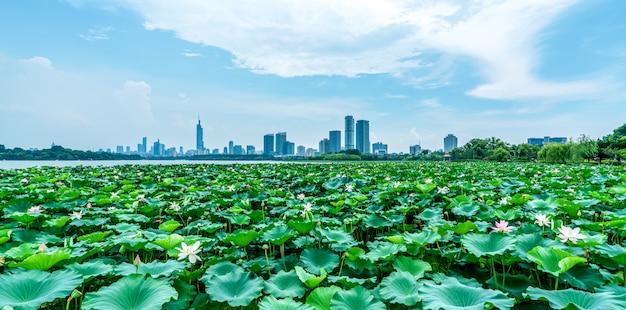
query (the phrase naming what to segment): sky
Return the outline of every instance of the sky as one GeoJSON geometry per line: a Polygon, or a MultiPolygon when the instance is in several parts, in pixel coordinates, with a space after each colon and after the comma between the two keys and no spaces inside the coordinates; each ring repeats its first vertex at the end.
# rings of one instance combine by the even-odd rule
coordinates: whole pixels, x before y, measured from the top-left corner
{"type": "Polygon", "coordinates": [[[93,150],[129,146],[134,150],[145,135],[150,145],[158,139],[168,147],[195,149],[195,128],[200,117],[206,148],[223,148],[231,140],[240,145],[254,145],[260,151],[265,133],[287,132],[287,140],[315,149],[331,130],[344,130],[345,115],[370,121],[370,143],[381,142],[389,145],[389,152],[408,152],[411,145],[433,150],[442,149],[445,135],[456,134],[460,146],[474,138],[496,137],[512,144],[525,143],[529,137],[551,136],[577,138],[583,134],[598,139],[626,122],[626,1],[614,0],[413,0],[272,0],[256,1],[226,0],[22,0],[0,2],[0,143],[9,148],[49,148],[52,143],[74,149],[93,150]]]}

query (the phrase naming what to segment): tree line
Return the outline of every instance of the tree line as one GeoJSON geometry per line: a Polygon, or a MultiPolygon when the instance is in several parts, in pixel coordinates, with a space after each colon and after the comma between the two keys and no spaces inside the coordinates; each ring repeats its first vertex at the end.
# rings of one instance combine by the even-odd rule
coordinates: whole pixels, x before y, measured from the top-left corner
{"type": "Polygon", "coordinates": [[[62,147],[57,145],[53,146],[49,149],[35,150],[25,150],[21,148],[8,149],[4,145],[0,144],[0,160],[139,160],[143,158],[138,155],[130,155],[102,152],[98,152],[75,150],[62,147]]]}

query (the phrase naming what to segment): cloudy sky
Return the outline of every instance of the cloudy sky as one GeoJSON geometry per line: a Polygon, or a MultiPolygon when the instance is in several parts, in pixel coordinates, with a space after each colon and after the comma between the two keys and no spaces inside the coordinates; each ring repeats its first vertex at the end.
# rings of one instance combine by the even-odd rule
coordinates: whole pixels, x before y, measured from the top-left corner
{"type": "Polygon", "coordinates": [[[287,139],[299,145],[316,148],[320,139],[328,136],[328,130],[342,130],[345,114],[370,121],[370,141],[388,143],[390,152],[407,152],[410,145],[421,143],[423,148],[440,149],[448,132],[459,137],[459,146],[473,138],[497,137],[513,144],[524,143],[528,137],[561,136],[576,138],[583,134],[599,138],[626,122],[626,1],[614,0],[412,0],[270,0],[258,1],[226,0],[22,0],[0,2],[0,143],[10,148],[48,148],[52,142],[66,147],[93,150],[127,144],[134,149],[144,135],[150,144],[158,138],[168,146],[195,148],[195,126],[199,115],[204,127],[205,147],[222,149],[229,141],[262,149],[263,134],[287,131],[287,139]]]}

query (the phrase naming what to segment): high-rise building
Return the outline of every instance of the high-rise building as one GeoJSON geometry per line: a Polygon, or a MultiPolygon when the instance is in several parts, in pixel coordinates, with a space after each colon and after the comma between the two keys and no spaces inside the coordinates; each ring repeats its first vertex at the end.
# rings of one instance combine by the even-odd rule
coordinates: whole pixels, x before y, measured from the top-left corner
{"type": "Polygon", "coordinates": [[[417,144],[416,145],[410,146],[410,151],[408,152],[412,155],[416,155],[421,153],[421,145],[417,144]]]}
{"type": "Polygon", "coordinates": [[[214,148],[211,153],[215,155],[219,154],[219,149],[218,148],[214,148]]]}
{"type": "Polygon", "coordinates": [[[124,149],[123,145],[117,145],[116,148],[116,153],[120,154],[124,152],[124,149]]]}
{"type": "Polygon", "coordinates": [[[285,132],[280,132],[276,134],[276,149],[275,147],[276,154],[280,155],[284,154],[283,151],[283,144],[287,141],[286,139],[287,133],[285,132]]]}
{"type": "Polygon", "coordinates": [[[232,155],[233,153],[234,155],[234,143],[231,139],[231,141],[229,141],[228,146],[228,154],[232,155]]]}
{"type": "Polygon", "coordinates": [[[320,155],[328,153],[328,151],[330,147],[329,139],[325,138],[319,141],[319,153],[320,155]]]}
{"type": "Polygon", "coordinates": [[[282,156],[283,155],[294,155],[295,153],[295,143],[289,141],[285,141],[283,144],[282,156]]]}
{"type": "Polygon", "coordinates": [[[388,145],[381,142],[377,142],[372,144],[372,153],[375,154],[380,155],[384,155],[388,153],[388,145]]]}
{"type": "Polygon", "coordinates": [[[360,153],[370,153],[369,129],[369,121],[365,120],[358,120],[356,123],[356,149],[358,149],[360,153]]]}
{"type": "Polygon", "coordinates": [[[457,137],[452,134],[448,134],[444,139],[444,153],[448,153],[454,149],[457,148],[458,142],[458,141],[457,137]]]}
{"type": "Polygon", "coordinates": [[[266,155],[273,155],[274,153],[274,135],[272,134],[266,134],[265,136],[264,134],[263,150],[263,154],[266,155]]]}
{"type": "Polygon", "coordinates": [[[302,157],[306,156],[305,155],[306,150],[305,146],[301,145],[299,145],[298,147],[297,145],[297,150],[296,155],[302,157]]]}
{"type": "Polygon", "coordinates": [[[161,149],[162,151],[162,146],[160,142],[160,140],[156,140],[158,141],[154,142],[153,149],[153,155],[158,156],[162,155],[161,149]]]}
{"type": "Polygon", "coordinates": [[[256,152],[255,147],[252,145],[247,145],[246,148],[246,154],[249,155],[254,155],[256,152]]]}
{"type": "Polygon", "coordinates": [[[329,148],[328,152],[331,153],[337,153],[341,151],[341,131],[337,130],[334,130],[329,132],[329,148]]]}
{"type": "Polygon", "coordinates": [[[229,151],[227,146],[226,145],[223,149],[223,154],[229,154],[229,152],[227,151],[229,151]]]}
{"type": "Polygon", "coordinates": [[[200,152],[205,150],[204,149],[203,134],[203,129],[200,122],[200,120],[198,117],[198,123],[196,127],[196,150],[200,152]]]}
{"type": "Polygon", "coordinates": [[[233,148],[233,155],[244,155],[244,151],[242,145],[234,145],[233,148]]]}
{"type": "Polygon", "coordinates": [[[545,136],[542,138],[528,138],[527,142],[528,144],[542,146],[549,143],[567,143],[568,139],[565,137],[555,137],[545,136]]]}
{"type": "Polygon", "coordinates": [[[142,139],[142,143],[137,145],[138,149],[137,149],[139,154],[143,154],[147,153],[147,137],[143,137],[142,139]]]}
{"type": "Polygon", "coordinates": [[[353,116],[349,115],[345,117],[345,150],[355,149],[355,142],[354,144],[355,135],[354,137],[355,131],[355,125],[353,116]]]}

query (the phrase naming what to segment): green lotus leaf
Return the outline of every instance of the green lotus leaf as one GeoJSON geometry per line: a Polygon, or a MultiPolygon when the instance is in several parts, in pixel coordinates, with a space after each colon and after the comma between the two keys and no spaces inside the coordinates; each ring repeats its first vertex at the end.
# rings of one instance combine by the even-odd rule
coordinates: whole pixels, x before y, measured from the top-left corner
{"type": "Polygon", "coordinates": [[[30,243],[23,243],[19,245],[19,246],[8,249],[4,254],[6,257],[11,259],[20,261],[25,259],[30,256],[36,253],[39,246],[38,244],[30,243]]]}
{"type": "Polygon", "coordinates": [[[299,232],[299,233],[304,235],[307,234],[317,226],[317,223],[313,221],[301,219],[296,219],[298,220],[289,220],[287,223],[288,227],[289,227],[299,232]]]}
{"type": "Polygon", "coordinates": [[[441,239],[441,235],[431,230],[425,229],[418,233],[411,233],[407,232],[403,233],[403,238],[405,239],[406,243],[420,247],[423,247],[429,244],[432,244],[441,239]]]}
{"type": "Polygon", "coordinates": [[[232,243],[240,247],[245,247],[251,243],[255,239],[259,236],[259,233],[253,230],[238,230],[225,237],[223,241],[226,243],[232,243]]]}
{"type": "Polygon", "coordinates": [[[99,242],[103,240],[113,232],[109,231],[97,231],[92,233],[91,233],[77,237],[78,242],[79,241],[89,241],[90,243],[94,243],[99,242]]]}
{"type": "Polygon", "coordinates": [[[235,215],[229,216],[228,218],[231,224],[236,225],[243,226],[241,225],[246,225],[250,224],[250,220],[251,220],[250,216],[243,214],[237,214],[235,215]]]}
{"type": "MultiPolygon", "coordinates": [[[[117,223],[119,224],[111,225],[107,225],[108,228],[117,232],[121,234],[129,233],[133,234],[140,230],[141,229],[140,225],[136,224],[126,223],[117,223]]],[[[99,225],[94,225],[97,226],[99,225]]]]}
{"type": "Polygon", "coordinates": [[[432,271],[432,266],[427,262],[403,256],[399,256],[401,257],[397,257],[393,264],[396,271],[401,271],[410,273],[417,280],[424,277],[425,272],[432,271]]]}
{"type": "Polygon", "coordinates": [[[184,237],[178,234],[174,233],[175,234],[171,234],[164,238],[159,239],[152,241],[152,243],[157,245],[164,249],[166,251],[173,249],[179,245],[184,241],[184,237]]]}
{"type": "Polygon", "coordinates": [[[514,306],[515,300],[508,297],[500,291],[470,286],[461,283],[457,278],[447,277],[439,286],[431,281],[425,281],[423,286],[419,290],[420,297],[422,298],[422,305],[424,309],[468,310],[480,310],[495,307],[502,309],[509,309],[514,306]]]}
{"type": "Polygon", "coordinates": [[[502,290],[517,298],[521,300],[524,298],[522,293],[525,293],[527,288],[531,285],[531,281],[527,275],[521,274],[514,275],[508,274],[503,278],[502,274],[498,272],[497,277],[498,282],[495,283],[496,277],[492,277],[488,279],[485,283],[489,284],[489,288],[495,289],[494,288],[502,290]],[[504,282],[504,288],[503,285],[503,280],[504,282]]]}
{"type": "Polygon", "coordinates": [[[9,241],[11,237],[12,230],[10,229],[0,229],[0,244],[3,244],[9,241]]]}
{"type": "Polygon", "coordinates": [[[347,291],[341,290],[335,293],[331,300],[331,309],[336,310],[385,310],[386,308],[385,304],[378,300],[365,288],[359,286],[347,291]]]}
{"type": "Polygon", "coordinates": [[[377,278],[375,276],[370,278],[357,278],[345,276],[329,276],[328,281],[332,283],[340,284],[344,287],[351,288],[358,286],[362,286],[366,284],[372,284],[376,283],[377,278]]]}
{"type": "Polygon", "coordinates": [[[265,241],[271,242],[273,244],[279,246],[283,244],[293,237],[295,236],[294,231],[287,226],[283,225],[277,225],[264,233],[262,239],[265,241]]]}
{"type": "Polygon", "coordinates": [[[21,262],[17,263],[13,262],[8,265],[13,268],[24,268],[30,270],[36,269],[39,270],[47,270],[51,268],[58,263],[65,260],[69,259],[71,256],[71,250],[64,248],[56,251],[50,252],[45,252],[37,253],[33,255],[28,257],[21,262]]]}
{"type": "Polygon", "coordinates": [[[480,209],[481,208],[477,205],[473,203],[464,203],[456,206],[451,209],[452,213],[459,216],[471,217],[477,213],[480,209]]]}
{"type": "Polygon", "coordinates": [[[142,214],[136,214],[132,213],[134,214],[118,214],[114,216],[120,221],[125,222],[129,222],[146,223],[150,222],[150,218],[142,214]]]}
{"type": "Polygon", "coordinates": [[[418,183],[417,185],[416,183],[416,188],[422,193],[428,193],[435,189],[436,187],[436,185],[432,183],[418,183]]]}
{"type": "Polygon", "coordinates": [[[474,222],[468,221],[464,222],[458,223],[456,225],[452,226],[448,225],[450,224],[446,224],[445,223],[444,228],[449,229],[455,232],[456,234],[461,235],[467,234],[469,232],[477,229],[477,225],[474,222]]]}
{"type": "Polygon", "coordinates": [[[400,252],[406,252],[406,246],[397,244],[389,243],[382,243],[375,245],[377,246],[365,255],[370,261],[375,262],[381,260],[387,261],[391,259],[396,256],[400,252]]]}
{"type": "Polygon", "coordinates": [[[534,247],[539,246],[550,248],[556,248],[563,247],[562,243],[552,239],[547,239],[543,237],[541,233],[535,233],[531,234],[523,234],[517,236],[517,244],[514,251],[519,257],[525,260],[530,262],[532,261],[527,255],[534,247]]]}
{"type": "Polygon", "coordinates": [[[276,274],[271,276],[269,280],[265,281],[264,289],[267,294],[280,298],[290,297],[294,298],[298,298],[303,297],[306,291],[294,270],[287,272],[281,270],[276,274]]]}
{"type": "Polygon", "coordinates": [[[551,308],[556,309],[569,309],[575,306],[575,309],[586,310],[593,310],[600,309],[613,310],[624,309],[623,303],[618,300],[616,295],[611,292],[603,292],[593,293],[571,289],[563,290],[545,290],[533,287],[529,287],[527,290],[527,295],[533,300],[541,300],[548,301],[551,308]]]}
{"type": "Polygon", "coordinates": [[[218,276],[224,275],[235,272],[239,272],[240,273],[245,271],[242,267],[227,261],[223,261],[211,266],[207,269],[202,279],[205,282],[210,281],[211,277],[218,276]]]}
{"type": "Polygon", "coordinates": [[[626,265],[626,249],[622,246],[617,244],[611,245],[605,243],[594,248],[594,252],[606,255],[608,257],[612,260],[621,265],[626,265]]]}
{"type": "Polygon", "coordinates": [[[45,244],[52,243],[59,243],[64,240],[56,236],[43,231],[33,230],[19,229],[15,229],[12,233],[11,237],[13,241],[16,241],[28,243],[47,243],[45,244]]]}
{"type": "Polygon", "coordinates": [[[58,298],[63,298],[67,296],[78,286],[82,284],[82,278],[79,274],[69,270],[62,270],[50,273],[39,270],[30,270],[26,271],[20,271],[13,273],[0,274],[0,305],[11,307],[16,310],[23,310],[38,309],[44,302],[52,302],[58,298]]]}
{"type": "Polygon", "coordinates": [[[392,272],[392,273],[381,281],[379,294],[383,298],[392,303],[402,304],[408,306],[412,306],[420,301],[418,290],[418,285],[417,281],[413,275],[407,272],[400,271],[392,272]]]}
{"type": "Polygon", "coordinates": [[[536,199],[537,200],[528,201],[527,204],[530,210],[534,210],[535,212],[544,211],[549,211],[549,213],[552,213],[559,208],[559,204],[557,200],[551,197],[547,198],[549,199],[544,200],[536,199]]]}
{"type": "Polygon", "coordinates": [[[174,231],[181,226],[183,225],[178,222],[179,221],[173,220],[169,220],[164,222],[159,225],[158,229],[166,232],[170,232],[170,233],[174,231]]]}
{"type": "Polygon", "coordinates": [[[618,286],[617,284],[610,284],[608,285],[596,288],[595,291],[597,293],[602,293],[606,292],[609,293],[613,293],[616,297],[621,303],[625,303],[626,301],[626,287],[622,286],[618,286]]]}
{"type": "Polygon", "coordinates": [[[134,237],[130,238],[126,237],[123,237],[119,238],[115,238],[113,242],[116,245],[120,245],[127,250],[135,252],[143,249],[149,241],[147,239],[139,237],[134,237]]]}
{"type": "Polygon", "coordinates": [[[528,253],[528,257],[534,262],[538,264],[538,269],[556,276],[566,272],[577,264],[585,263],[586,259],[582,257],[576,256],[562,250],[554,248],[548,248],[537,246],[528,253]]]}
{"type": "Polygon", "coordinates": [[[124,310],[134,309],[151,310],[158,310],[162,308],[162,305],[171,300],[178,298],[178,292],[164,280],[158,280],[150,278],[145,279],[143,275],[135,274],[127,276],[108,286],[101,288],[96,292],[87,293],[82,303],[81,308],[87,310],[91,309],[124,310]]]}
{"type": "Polygon", "coordinates": [[[115,274],[125,276],[135,274],[149,275],[153,278],[164,277],[169,277],[174,272],[179,272],[185,269],[185,263],[175,260],[168,260],[164,262],[156,261],[148,263],[141,263],[137,268],[135,265],[127,263],[122,263],[115,267],[115,274]]]}
{"type": "Polygon", "coordinates": [[[266,296],[258,305],[260,310],[312,310],[316,309],[312,307],[293,300],[293,299],[289,298],[285,299],[277,299],[273,296],[266,296]]]}
{"type": "Polygon", "coordinates": [[[299,266],[295,266],[294,269],[295,270],[298,277],[303,284],[310,289],[316,288],[327,276],[327,272],[323,269],[321,269],[321,275],[319,276],[314,275],[307,272],[301,267],[299,266]]]}
{"type": "Polygon", "coordinates": [[[19,222],[20,224],[25,225],[29,225],[31,224],[38,219],[38,218],[43,216],[43,213],[29,213],[15,212],[15,213],[9,216],[9,218],[13,219],[19,222]]]}
{"type": "Polygon", "coordinates": [[[71,218],[66,216],[65,217],[55,218],[46,220],[43,225],[43,227],[56,228],[61,228],[67,224],[67,222],[69,222],[71,218]]]}
{"type": "Polygon", "coordinates": [[[263,279],[256,277],[252,277],[250,272],[232,272],[225,275],[216,275],[209,281],[205,281],[206,287],[206,291],[209,295],[212,301],[227,302],[231,307],[248,306],[252,301],[258,297],[263,288],[263,279]]]}
{"type": "Polygon", "coordinates": [[[560,279],[565,281],[573,287],[582,289],[590,291],[594,289],[603,285],[604,281],[602,274],[598,269],[593,267],[589,265],[577,265],[560,275],[560,279]]]}
{"type": "Polygon", "coordinates": [[[308,295],[306,300],[306,304],[313,306],[315,310],[331,310],[331,301],[336,292],[342,291],[342,289],[334,285],[329,287],[320,287],[315,289],[308,295]]]}
{"type": "Polygon", "coordinates": [[[461,240],[462,245],[471,253],[478,257],[485,256],[502,255],[507,251],[514,248],[517,240],[515,238],[502,233],[490,233],[488,234],[467,234],[462,237],[461,240]]]}
{"type": "Polygon", "coordinates": [[[303,264],[305,269],[309,272],[316,274],[320,274],[322,269],[332,273],[335,268],[339,266],[339,259],[338,255],[328,250],[324,249],[309,248],[302,251],[300,259],[303,264]]]}
{"type": "Polygon", "coordinates": [[[338,251],[344,251],[356,243],[352,235],[340,229],[335,229],[327,228],[329,229],[320,228],[316,231],[320,233],[322,242],[327,242],[331,243],[331,247],[338,251]]]}
{"type": "Polygon", "coordinates": [[[93,277],[109,275],[113,272],[113,266],[105,263],[101,261],[90,261],[92,262],[78,263],[73,263],[69,265],[65,266],[66,269],[74,271],[82,275],[85,281],[93,277]]]}
{"type": "Polygon", "coordinates": [[[361,249],[363,248],[356,247],[352,247],[345,252],[346,258],[351,261],[355,261],[362,257],[365,254],[365,250],[361,249]]]}

